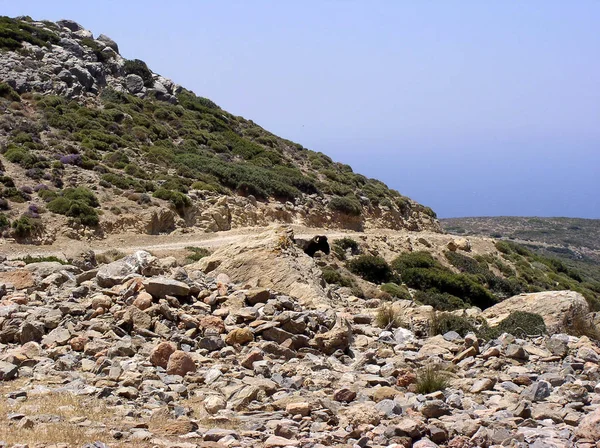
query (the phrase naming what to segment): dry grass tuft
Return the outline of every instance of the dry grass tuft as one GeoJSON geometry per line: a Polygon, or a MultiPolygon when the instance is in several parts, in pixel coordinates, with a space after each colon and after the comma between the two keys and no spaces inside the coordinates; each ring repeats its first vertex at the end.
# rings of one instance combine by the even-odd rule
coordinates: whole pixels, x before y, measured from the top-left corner
{"type": "Polygon", "coordinates": [[[110,249],[104,252],[96,254],[96,260],[98,264],[107,264],[120,259],[126,256],[125,253],[117,249],[110,249]]]}
{"type": "Polygon", "coordinates": [[[417,373],[417,383],[416,381],[417,393],[426,394],[445,389],[449,384],[448,378],[449,372],[445,371],[442,367],[438,365],[430,364],[420,369],[417,373]]]}
{"type": "Polygon", "coordinates": [[[565,319],[565,324],[566,332],[571,335],[579,337],[586,336],[593,340],[600,340],[600,329],[589,319],[581,313],[576,313],[573,319],[569,321],[565,319]]]}
{"type": "Polygon", "coordinates": [[[375,317],[375,322],[378,327],[388,329],[393,328],[404,327],[404,324],[398,311],[393,308],[393,306],[385,304],[378,308],[377,313],[375,317]]]}

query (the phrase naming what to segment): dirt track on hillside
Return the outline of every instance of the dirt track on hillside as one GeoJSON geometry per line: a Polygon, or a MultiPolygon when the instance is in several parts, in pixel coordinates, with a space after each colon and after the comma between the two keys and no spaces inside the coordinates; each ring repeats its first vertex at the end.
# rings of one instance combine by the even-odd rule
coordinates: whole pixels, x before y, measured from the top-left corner
{"type": "MultiPolygon", "coordinates": [[[[252,227],[212,233],[196,232],[161,235],[150,235],[130,233],[111,235],[105,239],[84,241],[80,240],[60,239],[49,245],[27,245],[4,241],[0,242],[0,253],[11,259],[20,258],[27,255],[38,256],[52,256],[63,257],[65,253],[83,249],[91,249],[100,254],[113,248],[129,254],[137,250],[146,250],[161,256],[176,255],[186,252],[185,247],[202,247],[213,249],[242,240],[250,235],[254,235],[266,231],[270,227],[252,227]]],[[[330,239],[362,234],[360,232],[290,226],[294,231],[296,237],[307,237],[319,234],[327,235],[330,239]]]]}

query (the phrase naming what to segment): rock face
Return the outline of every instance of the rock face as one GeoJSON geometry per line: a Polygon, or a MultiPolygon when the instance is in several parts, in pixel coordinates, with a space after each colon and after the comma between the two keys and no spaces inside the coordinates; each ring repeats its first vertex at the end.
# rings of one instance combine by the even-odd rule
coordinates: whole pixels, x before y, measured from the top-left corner
{"type": "Polygon", "coordinates": [[[548,292],[543,292],[518,295],[505,300],[487,309],[483,312],[483,316],[487,319],[490,325],[495,325],[501,321],[514,311],[525,311],[540,314],[543,318],[549,333],[557,333],[564,332],[565,328],[565,322],[572,322],[575,316],[586,316],[589,312],[589,307],[584,297],[579,293],[572,291],[552,291],[548,292]]]}
{"type": "Polygon", "coordinates": [[[250,236],[244,241],[218,249],[214,253],[195,264],[189,265],[186,269],[201,269],[206,273],[215,276],[219,273],[225,273],[234,281],[255,287],[270,288],[301,299],[307,305],[323,305],[328,302],[328,295],[325,289],[321,271],[316,265],[313,259],[307,255],[293,243],[293,234],[281,226],[256,235],[250,236]]]}

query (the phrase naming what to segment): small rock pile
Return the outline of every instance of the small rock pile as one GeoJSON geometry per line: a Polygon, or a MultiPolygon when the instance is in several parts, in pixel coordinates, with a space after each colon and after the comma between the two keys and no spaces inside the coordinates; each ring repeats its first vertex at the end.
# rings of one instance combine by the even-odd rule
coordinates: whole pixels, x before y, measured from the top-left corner
{"type": "MultiPolygon", "coordinates": [[[[174,258],[159,259],[143,251],[97,268],[88,255],[67,265],[53,262],[29,263],[4,261],[0,266],[0,381],[9,408],[43,394],[58,393],[99,400],[118,417],[104,422],[85,417],[68,421],[90,435],[90,447],[129,444],[172,447],[321,447],[326,446],[375,447],[600,447],[600,349],[588,338],[557,334],[523,340],[507,334],[486,343],[471,333],[463,337],[455,333],[419,338],[409,329],[382,330],[373,323],[375,310],[356,300],[330,309],[310,309],[292,297],[265,289],[232,283],[224,272],[212,279],[199,270],[177,266],[174,258]],[[421,391],[423,370],[427,366],[443,375],[448,387],[426,393],[421,391]]],[[[60,421],[60,416],[16,412],[4,417],[15,434],[41,430],[50,422],[60,421]]]]}

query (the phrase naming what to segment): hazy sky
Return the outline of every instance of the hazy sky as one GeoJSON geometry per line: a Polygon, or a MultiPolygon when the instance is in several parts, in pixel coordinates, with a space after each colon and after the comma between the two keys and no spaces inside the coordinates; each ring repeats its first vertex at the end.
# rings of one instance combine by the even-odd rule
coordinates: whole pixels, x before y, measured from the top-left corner
{"type": "Polygon", "coordinates": [[[442,217],[489,215],[518,215],[600,217],[600,1],[529,0],[525,2],[425,0],[304,1],[215,1],[97,1],[0,0],[0,14],[55,20],[71,17],[96,34],[105,33],[118,42],[123,57],[144,59],[151,69],[210,99],[232,113],[249,118],[270,131],[353,166],[355,171],[380,179],[402,193],[432,207],[442,217]]]}

